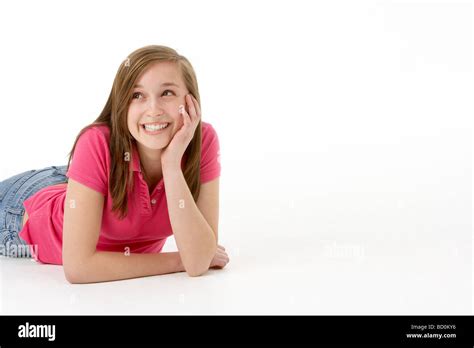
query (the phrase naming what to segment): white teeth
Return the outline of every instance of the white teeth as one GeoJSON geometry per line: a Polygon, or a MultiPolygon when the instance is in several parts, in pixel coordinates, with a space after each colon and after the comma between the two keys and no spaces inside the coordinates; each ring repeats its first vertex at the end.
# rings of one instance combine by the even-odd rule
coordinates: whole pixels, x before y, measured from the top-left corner
{"type": "Polygon", "coordinates": [[[145,129],[149,131],[154,131],[166,128],[169,124],[170,123],[167,123],[163,125],[145,125],[145,129]]]}

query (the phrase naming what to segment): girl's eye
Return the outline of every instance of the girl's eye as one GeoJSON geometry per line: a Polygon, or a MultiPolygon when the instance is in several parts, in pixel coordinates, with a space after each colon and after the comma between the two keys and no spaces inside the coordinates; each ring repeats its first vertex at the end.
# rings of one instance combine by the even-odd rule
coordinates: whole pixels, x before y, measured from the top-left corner
{"type": "Polygon", "coordinates": [[[163,93],[163,94],[167,92],[170,92],[174,94],[174,92],[170,90],[165,90],[163,93]]]}
{"type": "MultiPolygon", "coordinates": [[[[132,98],[132,99],[136,99],[137,95],[138,96],[142,94],[139,92],[135,92],[137,93],[133,93],[132,98]]],[[[174,94],[174,92],[170,90],[166,90],[162,93],[165,94],[166,92],[170,92],[174,94]]]]}

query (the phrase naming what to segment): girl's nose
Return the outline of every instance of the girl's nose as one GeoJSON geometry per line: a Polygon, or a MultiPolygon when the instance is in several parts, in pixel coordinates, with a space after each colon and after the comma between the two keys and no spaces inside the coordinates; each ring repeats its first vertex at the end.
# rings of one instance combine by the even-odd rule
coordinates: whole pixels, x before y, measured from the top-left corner
{"type": "Polygon", "coordinates": [[[163,113],[163,109],[161,103],[156,100],[151,100],[149,103],[148,107],[150,114],[155,115],[159,115],[163,113]]]}

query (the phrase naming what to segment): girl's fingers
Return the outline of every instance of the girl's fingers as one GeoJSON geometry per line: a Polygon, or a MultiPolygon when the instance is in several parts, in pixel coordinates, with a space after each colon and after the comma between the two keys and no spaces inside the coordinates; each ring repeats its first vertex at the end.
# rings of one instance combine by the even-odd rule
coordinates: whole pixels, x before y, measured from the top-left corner
{"type": "Polygon", "coordinates": [[[180,105],[179,111],[183,117],[183,122],[185,127],[187,127],[189,126],[191,121],[190,120],[189,115],[186,110],[184,106],[185,105],[180,105]]]}
{"type": "Polygon", "coordinates": [[[193,121],[197,118],[196,112],[196,108],[195,108],[193,99],[190,93],[185,98],[190,112],[189,113],[190,120],[193,121]]]}
{"type": "Polygon", "coordinates": [[[220,260],[218,259],[225,260],[229,260],[229,258],[227,254],[216,254],[215,257],[215,259],[220,260]]]}
{"type": "Polygon", "coordinates": [[[184,107],[185,106],[181,105],[179,107],[179,114],[182,116],[183,120],[183,125],[186,126],[186,119],[184,113],[184,107]]]}
{"type": "Polygon", "coordinates": [[[196,114],[199,118],[201,116],[201,112],[199,104],[196,98],[191,94],[190,94],[192,101],[193,101],[196,112],[196,114]]]}
{"type": "Polygon", "coordinates": [[[197,122],[201,116],[201,112],[197,99],[192,95],[190,95],[193,103],[193,107],[195,112],[196,120],[197,122]]]}

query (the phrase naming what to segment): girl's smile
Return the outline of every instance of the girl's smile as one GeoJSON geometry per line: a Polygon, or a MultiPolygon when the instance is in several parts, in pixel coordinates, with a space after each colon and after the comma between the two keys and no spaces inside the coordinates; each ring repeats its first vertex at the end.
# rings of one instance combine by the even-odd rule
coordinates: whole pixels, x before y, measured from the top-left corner
{"type": "Polygon", "coordinates": [[[142,125],[142,128],[146,135],[153,135],[160,134],[166,131],[171,128],[169,123],[149,123],[142,125]]]}

